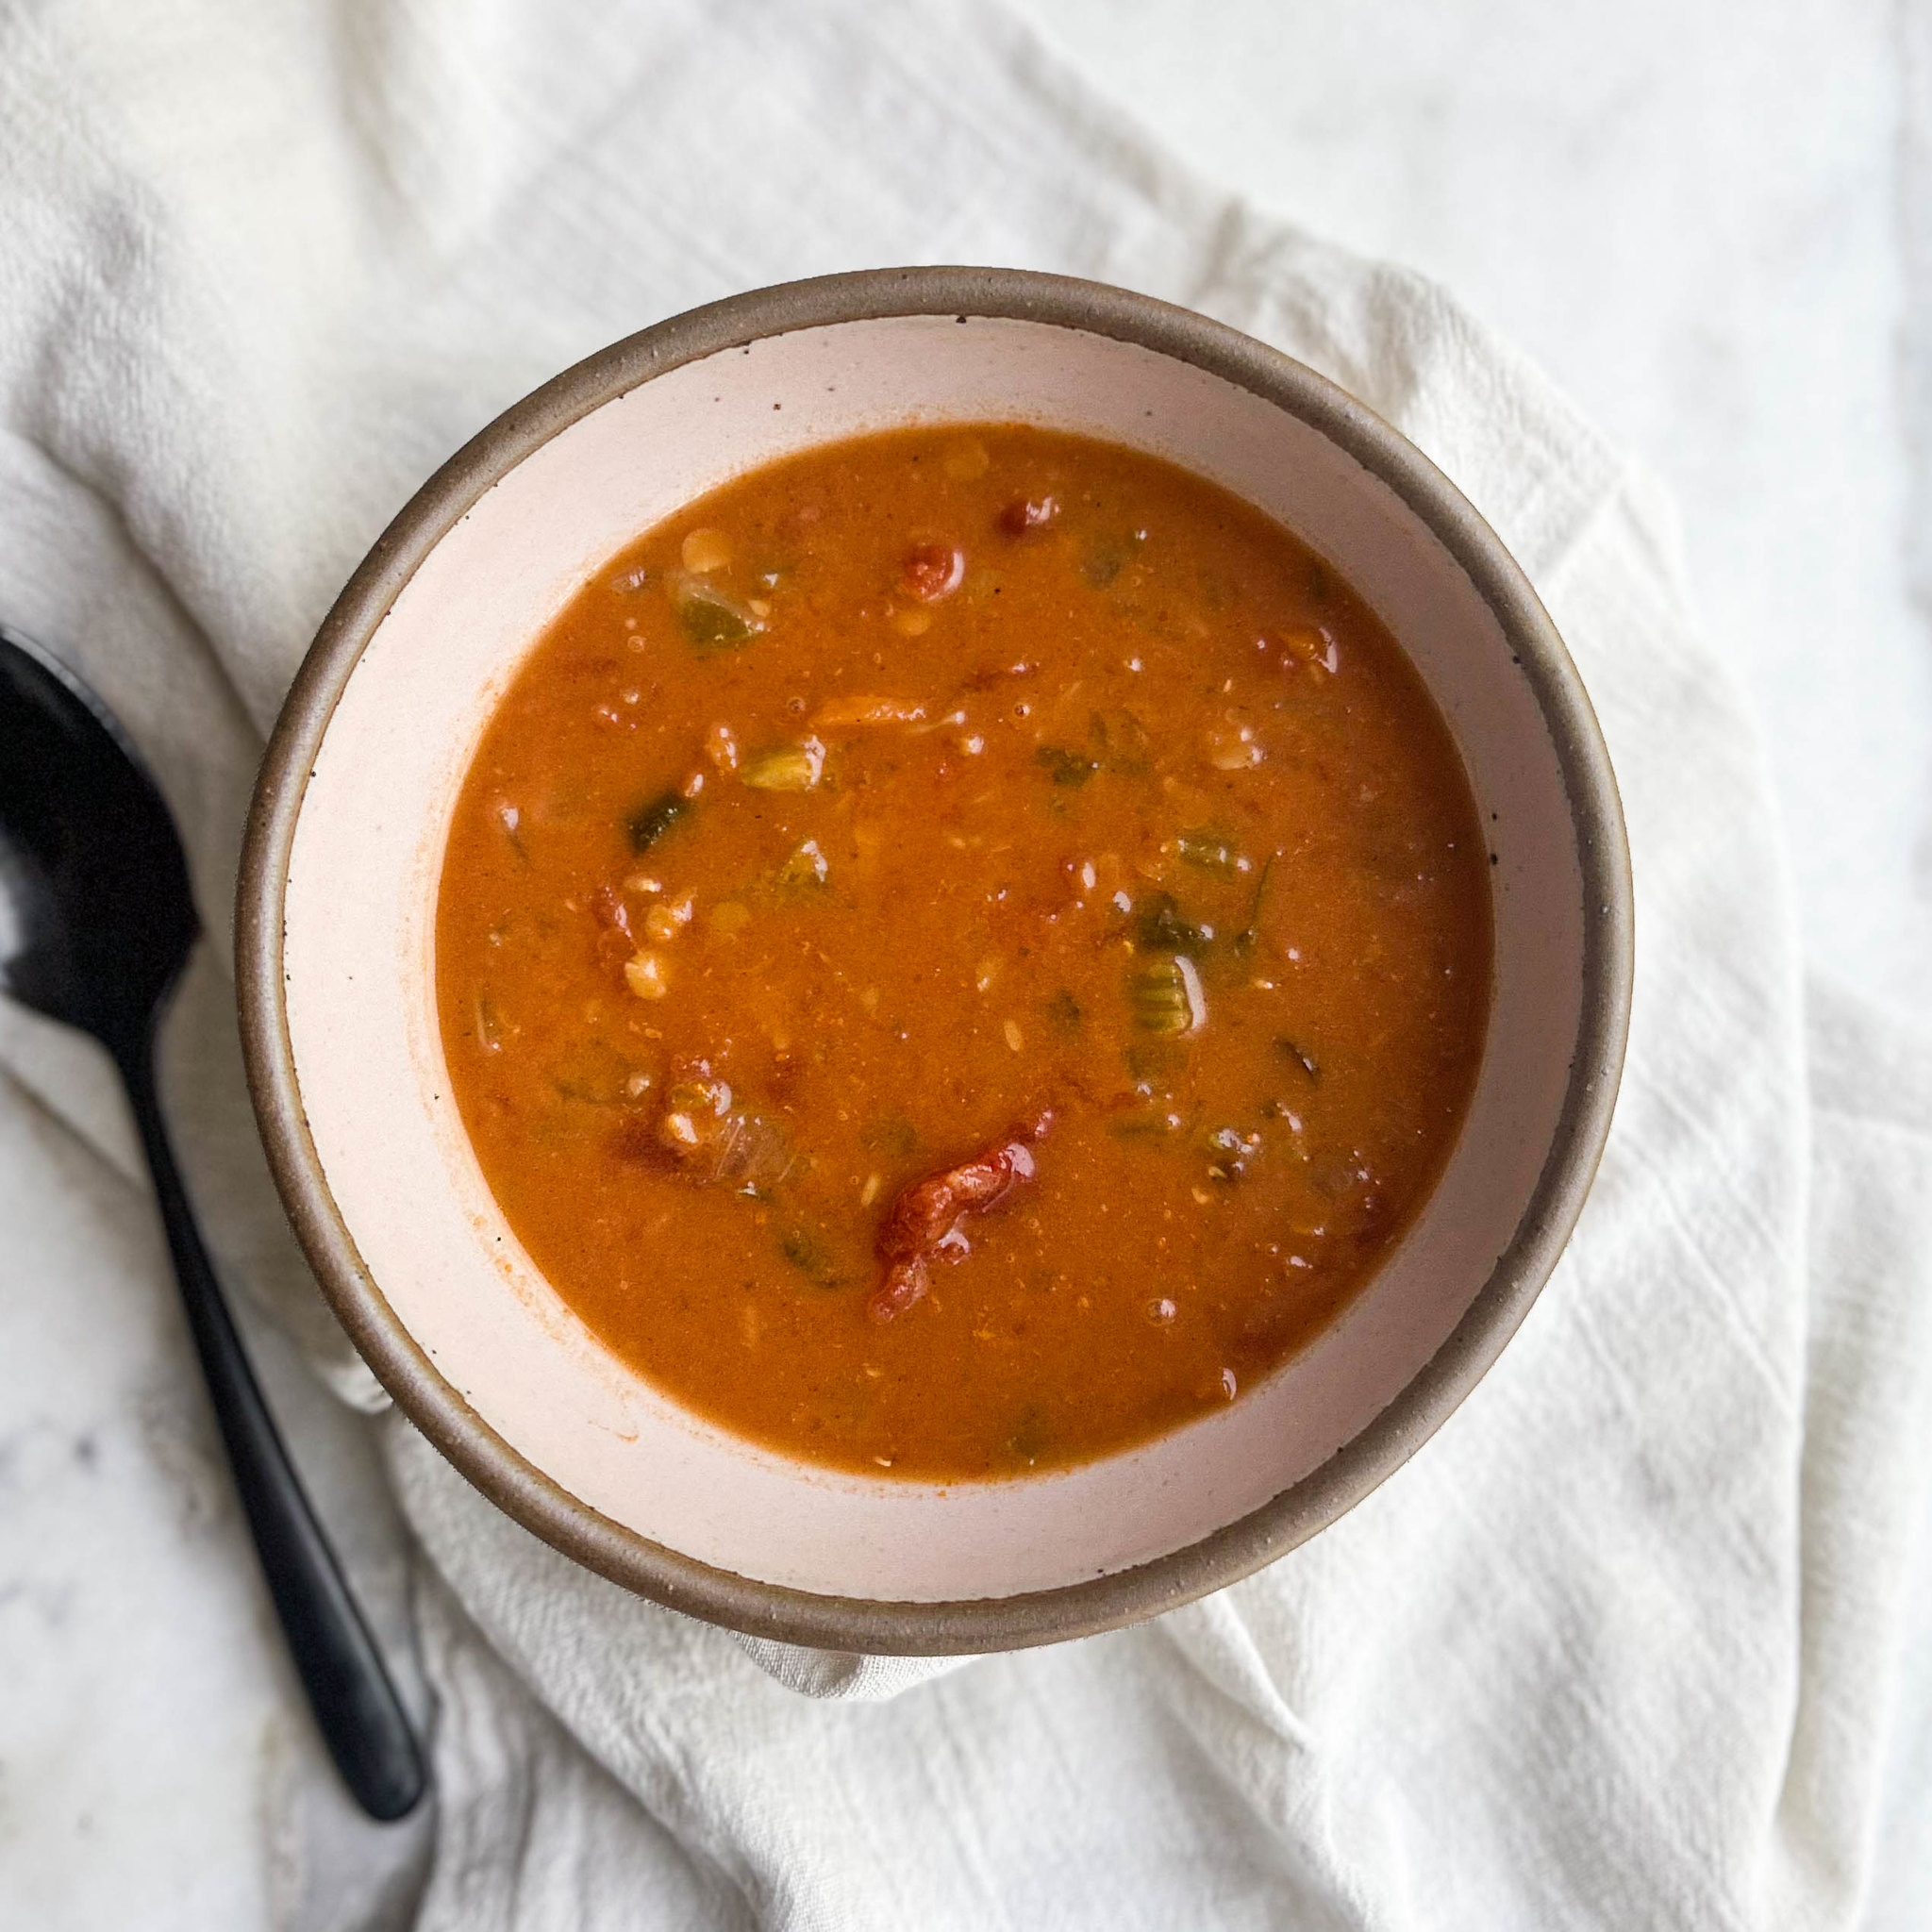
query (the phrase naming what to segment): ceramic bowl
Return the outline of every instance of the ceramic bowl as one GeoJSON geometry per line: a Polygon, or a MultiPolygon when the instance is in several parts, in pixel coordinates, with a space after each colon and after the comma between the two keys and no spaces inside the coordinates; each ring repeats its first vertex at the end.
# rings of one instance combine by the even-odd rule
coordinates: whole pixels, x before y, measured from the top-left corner
{"type": "Polygon", "coordinates": [[[1390,426],[1312,371],[1213,322],[1116,289],[1015,272],[924,268],[839,276],[747,294],[662,324],[591,358],[507,412],[446,464],[395,519],[352,579],[308,653],[269,748],[252,815],[240,899],[240,986],[252,1090],[276,1181],[326,1295],[379,1378],[424,1433],[493,1502],[559,1550],[642,1595],[743,1631],[845,1651],[926,1655],[1012,1647],[1122,1625],[1240,1578],[1333,1521],[1412,1454],[1479,1378],[1524,1315],[1575,1223],[1607,1132],[1625,1037],[1632,947],[1627,853],[1611,768],[1576,672],[1521,570],[1457,490],[1390,426]],[[1457,740],[1495,855],[1493,1021],[1467,1122],[1438,1188],[1400,1245],[1332,1328],[1240,1402],[1147,1444],[1075,1469],[950,1486],[860,1476],[793,1461],[689,1414],[610,1356],[541,1277],[494,1205],[452,1102],[434,1006],[432,911],[448,822],[478,734],[533,641],[589,575],[640,532],[734,475],[806,446],[891,425],[1029,421],[1146,449],[1228,487],[1298,533],[1364,595],[1412,658],[1457,740]]]}

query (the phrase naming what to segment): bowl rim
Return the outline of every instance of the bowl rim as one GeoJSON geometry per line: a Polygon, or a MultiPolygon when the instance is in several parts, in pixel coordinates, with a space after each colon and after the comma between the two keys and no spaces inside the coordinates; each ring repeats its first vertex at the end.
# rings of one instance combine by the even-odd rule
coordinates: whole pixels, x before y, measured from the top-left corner
{"type": "Polygon", "coordinates": [[[475,1488],[526,1529],[603,1577],[663,1606],[753,1636],[846,1653],[938,1657],[1020,1648],[1120,1628],[1237,1582],[1327,1526],[1395,1471],[1441,1425],[1500,1355],[1552,1272],[1583,1208],[1607,1135],[1627,1039],[1634,952],[1634,910],[1627,841],[1616,783],[1596,717],[1568,652],[1527,578],[1494,531],[1441,471],[1387,422],[1307,365],[1203,315],[1110,285],[1022,270],[942,266],[861,270],[752,291],[679,314],[591,355],[506,410],[446,460],[392,519],[340,593],[300,665],[267,746],[251,804],[239,874],[235,945],[241,1026],[247,1082],[273,1176],[298,1240],[336,1316],[395,1404],[475,1488]],[[1391,487],[1458,562],[1500,624],[1550,731],[1576,835],[1583,887],[1583,987],[1576,1050],[1552,1144],[1516,1233],[1448,1339],[1395,1398],[1327,1461],[1245,1516],[1169,1555],[1097,1578],[1024,1594],[928,1603],[839,1597],[772,1584],[700,1562],[614,1522],[561,1488],[508,1443],[432,1366],[365,1266],[326,1183],[304,1114],[289,1033],[283,963],[284,901],[296,823],[315,756],[359,657],[417,567],[480,496],[536,450],[595,408],[688,362],[795,330],[918,314],[1030,321],[1135,343],[1217,375],[1305,421],[1391,487]]]}

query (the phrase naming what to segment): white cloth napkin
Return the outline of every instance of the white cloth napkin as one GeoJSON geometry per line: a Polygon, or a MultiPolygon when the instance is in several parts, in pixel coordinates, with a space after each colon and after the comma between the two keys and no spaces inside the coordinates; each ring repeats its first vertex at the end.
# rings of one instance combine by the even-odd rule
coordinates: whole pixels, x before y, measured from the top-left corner
{"type": "MultiPolygon", "coordinates": [[[[572,358],[692,302],[795,275],[897,260],[1007,261],[1117,280],[1214,313],[1316,364],[1392,420],[1462,484],[1536,580],[1595,698],[1624,791],[1639,885],[1639,990],[1618,1123],[1577,1241],[1502,1363],[1415,1460],[1332,1530],[1245,1584],[1135,1631],[953,1670],[752,1646],[628,1597],[558,1557],[492,1510],[396,1417],[380,1424],[398,1494],[427,1555],[421,1633],[438,1704],[439,1837],[419,1922],[425,1928],[1109,1926],[1848,1926],[1863,1923],[1883,1848],[1886,1898],[1932,1897],[1932,1842],[1895,1822],[1907,1767],[1926,1764],[1927,1667],[1905,1644],[1932,1449],[1932,1047],[1802,973],[1763,770],[1731,683],[1698,638],[1666,504],[1524,363],[1426,283],[1312,242],[1191,177],[1091,96],[1003,12],[967,0],[291,5],[214,0],[154,9],[71,2],[0,14],[0,612],[74,658],[142,741],[181,818],[209,929],[225,932],[241,817],[262,734],[333,591],[414,483],[484,420],[572,358]]],[[[226,1052],[177,1058],[175,1105],[228,1263],[273,1300],[341,1394],[380,1407],[280,1232],[226,1052]]],[[[0,1054],[16,1080],[127,1165],[106,1084],[68,1041],[0,1009],[0,1054]]],[[[182,1028],[208,1041],[226,991],[208,976],[182,1028]]]]}

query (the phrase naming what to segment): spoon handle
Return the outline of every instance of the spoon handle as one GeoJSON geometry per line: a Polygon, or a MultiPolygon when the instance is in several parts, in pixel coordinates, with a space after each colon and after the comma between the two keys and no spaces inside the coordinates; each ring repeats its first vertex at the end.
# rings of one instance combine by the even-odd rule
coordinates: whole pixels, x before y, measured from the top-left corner
{"type": "Polygon", "coordinates": [[[384,1664],[291,1464],[256,1380],[208,1258],[175,1162],[158,1101],[151,1039],[115,1054],[146,1154],[190,1324],[242,1502],[291,1653],[320,1730],[344,1781],[368,1815],[384,1822],[400,1819],[417,1805],[428,1782],[423,1752],[384,1664]]]}

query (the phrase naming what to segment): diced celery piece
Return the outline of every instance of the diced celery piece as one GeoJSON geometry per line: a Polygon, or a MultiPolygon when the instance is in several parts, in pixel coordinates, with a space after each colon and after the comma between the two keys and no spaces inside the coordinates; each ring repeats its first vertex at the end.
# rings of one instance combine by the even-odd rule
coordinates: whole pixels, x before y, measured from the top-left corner
{"type": "Polygon", "coordinates": [[[1243,857],[1231,840],[1208,828],[1199,828],[1181,833],[1176,841],[1176,852],[1184,862],[1202,870],[1231,877],[1245,869],[1243,857]]]}
{"type": "Polygon", "coordinates": [[[1170,1036],[1192,1034],[1206,1023],[1207,1008],[1200,978],[1191,961],[1182,955],[1172,954],[1149,961],[1134,970],[1128,976],[1128,1008],[1136,1025],[1148,1032],[1170,1036]]]}
{"type": "Polygon", "coordinates": [[[1056,785],[1072,788],[1083,785],[1100,769],[1096,762],[1076,753],[1060,747],[1041,746],[1035,753],[1036,762],[1048,772],[1056,785]]]}
{"type": "Polygon", "coordinates": [[[669,584],[673,606],[687,641],[703,655],[741,647],[765,629],[765,621],[752,609],[714,585],[688,573],[677,573],[669,584]]]}
{"type": "Polygon", "coordinates": [[[738,773],[741,783],[753,789],[782,791],[804,791],[815,789],[821,780],[824,759],[824,747],[818,740],[809,738],[798,743],[767,751],[746,761],[738,773]]]}

